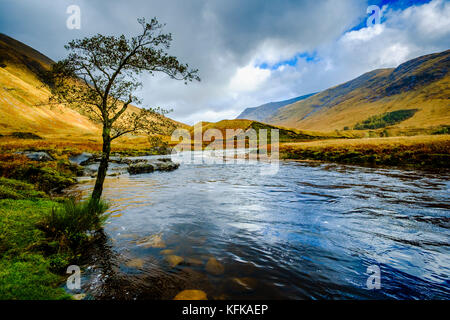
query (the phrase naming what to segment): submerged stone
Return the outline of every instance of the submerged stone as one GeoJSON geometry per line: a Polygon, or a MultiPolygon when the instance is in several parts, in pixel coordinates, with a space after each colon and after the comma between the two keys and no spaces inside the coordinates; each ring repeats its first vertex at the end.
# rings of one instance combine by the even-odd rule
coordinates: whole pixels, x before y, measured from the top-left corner
{"type": "Polygon", "coordinates": [[[144,264],[144,260],[139,258],[135,258],[137,259],[133,259],[125,263],[127,267],[136,268],[142,268],[144,264]]]}
{"type": "Polygon", "coordinates": [[[218,260],[214,258],[210,258],[207,263],[206,266],[206,271],[214,275],[219,275],[224,273],[224,267],[218,260]]]}
{"type": "Polygon", "coordinates": [[[207,300],[207,296],[205,292],[200,290],[184,290],[177,294],[174,298],[174,300],[207,300]]]}
{"type": "Polygon", "coordinates": [[[156,235],[152,235],[148,237],[143,238],[137,241],[137,245],[146,248],[164,248],[166,247],[165,243],[162,239],[162,235],[158,234],[156,235]]]}
{"type": "Polygon", "coordinates": [[[176,255],[169,255],[165,256],[165,259],[171,267],[175,267],[179,264],[183,262],[185,260],[181,257],[176,255]]]}

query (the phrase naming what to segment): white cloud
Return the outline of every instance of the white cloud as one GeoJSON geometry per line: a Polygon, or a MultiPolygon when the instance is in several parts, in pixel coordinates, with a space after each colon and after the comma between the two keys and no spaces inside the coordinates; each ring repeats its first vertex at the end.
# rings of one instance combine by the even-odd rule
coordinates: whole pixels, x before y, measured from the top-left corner
{"type": "Polygon", "coordinates": [[[342,41],[347,42],[366,42],[371,40],[383,33],[385,26],[381,24],[378,24],[373,27],[367,28],[365,28],[358,30],[348,32],[342,37],[342,41]]]}
{"type": "Polygon", "coordinates": [[[270,77],[271,72],[267,69],[262,69],[251,64],[241,68],[236,71],[235,75],[231,78],[229,86],[229,90],[231,90],[231,93],[236,93],[252,91],[256,90],[265,81],[270,77]]]}

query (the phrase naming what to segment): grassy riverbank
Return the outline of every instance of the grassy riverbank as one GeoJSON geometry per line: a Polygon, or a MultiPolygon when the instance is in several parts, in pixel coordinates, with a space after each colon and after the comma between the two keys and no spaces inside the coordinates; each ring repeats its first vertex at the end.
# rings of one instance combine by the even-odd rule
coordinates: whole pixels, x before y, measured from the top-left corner
{"type": "Polygon", "coordinates": [[[386,165],[403,166],[421,168],[450,168],[450,135],[437,135],[432,136],[393,137],[385,138],[343,139],[329,140],[295,143],[286,143],[280,145],[280,158],[284,159],[307,160],[316,160],[328,162],[363,165],[386,165]]]}
{"type": "Polygon", "coordinates": [[[54,207],[60,204],[48,199],[18,200],[2,199],[0,204],[0,299],[4,300],[19,299],[67,299],[71,297],[58,286],[64,279],[57,270],[63,265],[69,265],[69,255],[62,253],[47,253],[43,246],[49,245],[44,232],[38,229],[37,224],[54,207]]]}
{"type": "MultiPolygon", "coordinates": [[[[102,143],[100,139],[76,137],[72,139],[63,139],[59,137],[52,138],[52,137],[40,140],[36,139],[22,139],[9,136],[0,137],[0,153],[9,153],[26,150],[39,151],[44,151],[49,153],[59,159],[66,159],[71,156],[84,152],[97,153],[101,153],[102,149],[102,143]]],[[[127,137],[118,139],[112,143],[112,153],[127,156],[141,156],[156,153],[155,149],[150,144],[147,138],[143,137],[127,137]]]]}
{"type": "Polygon", "coordinates": [[[74,183],[77,172],[76,166],[72,166],[62,159],[45,162],[28,161],[24,156],[12,153],[0,153],[0,300],[23,299],[68,299],[72,298],[59,286],[67,276],[65,273],[67,266],[76,262],[82,249],[92,238],[87,235],[87,231],[98,229],[104,220],[101,214],[107,208],[102,204],[94,208],[82,203],[75,203],[71,200],[62,197],[55,193],[74,183]]]}

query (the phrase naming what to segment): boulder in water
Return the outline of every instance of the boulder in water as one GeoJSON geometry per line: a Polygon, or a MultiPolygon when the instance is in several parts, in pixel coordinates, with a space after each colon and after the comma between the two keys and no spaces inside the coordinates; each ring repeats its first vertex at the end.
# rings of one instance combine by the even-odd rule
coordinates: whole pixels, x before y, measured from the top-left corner
{"type": "Polygon", "coordinates": [[[154,160],[135,164],[131,164],[128,168],[128,171],[131,175],[147,173],[151,173],[155,171],[172,171],[178,168],[179,164],[173,162],[169,159],[162,161],[159,158],[158,160],[154,160]]]}
{"type": "Polygon", "coordinates": [[[156,234],[146,237],[145,237],[137,241],[136,242],[138,246],[141,246],[145,248],[165,248],[166,246],[165,242],[162,239],[162,235],[160,234],[156,234]]]}
{"type": "Polygon", "coordinates": [[[169,255],[165,256],[165,259],[171,267],[175,267],[179,264],[183,262],[185,260],[181,257],[176,255],[169,255]]]}
{"type": "Polygon", "coordinates": [[[144,260],[137,258],[135,259],[133,259],[125,263],[127,267],[136,268],[142,268],[144,264],[144,260]]]}
{"type": "Polygon", "coordinates": [[[218,260],[214,258],[210,258],[207,263],[206,266],[206,271],[214,275],[219,275],[224,273],[224,267],[218,260]]]}
{"type": "Polygon", "coordinates": [[[91,153],[84,152],[80,154],[75,156],[70,157],[69,160],[71,163],[84,166],[93,156],[91,153]]]}
{"type": "Polygon", "coordinates": [[[200,290],[186,290],[182,291],[175,296],[174,300],[207,300],[207,296],[205,292],[200,290]]]}

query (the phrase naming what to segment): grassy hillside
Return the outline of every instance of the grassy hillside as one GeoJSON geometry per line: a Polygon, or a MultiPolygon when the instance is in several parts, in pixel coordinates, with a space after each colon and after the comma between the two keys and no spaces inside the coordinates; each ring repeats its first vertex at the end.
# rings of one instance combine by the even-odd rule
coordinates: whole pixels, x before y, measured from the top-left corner
{"type": "Polygon", "coordinates": [[[450,136],[446,135],[438,135],[434,136],[393,137],[389,138],[369,138],[345,140],[340,139],[294,143],[285,143],[280,146],[280,157],[284,159],[309,160],[342,163],[347,164],[370,165],[388,165],[412,167],[421,169],[428,168],[450,168],[450,136]]]}
{"type": "Polygon", "coordinates": [[[443,52],[420,57],[407,62],[394,69],[382,69],[369,72],[353,80],[321,92],[309,98],[281,108],[275,115],[267,120],[268,123],[307,130],[331,131],[336,129],[353,128],[357,123],[361,123],[370,117],[399,110],[412,109],[417,109],[416,113],[411,117],[393,125],[391,129],[435,128],[450,124],[450,77],[448,73],[450,65],[450,50],[443,52]]]}
{"type": "Polygon", "coordinates": [[[279,129],[279,142],[296,141],[307,141],[320,139],[353,138],[361,137],[364,135],[357,132],[318,132],[292,129],[271,125],[256,121],[240,119],[236,119],[234,120],[223,120],[215,123],[209,122],[202,122],[197,124],[193,127],[190,130],[192,138],[194,137],[194,128],[201,125],[203,135],[208,129],[216,129],[220,131],[224,140],[227,136],[227,130],[241,130],[245,132],[253,128],[257,132],[258,136],[261,129],[267,130],[269,141],[271,136],[271,129],[279,129]]]}
{"type": "Polygon", "coordinates": [[[49,69],[52,61],[31,48],[4,35],[0,35],[0,54],[2,58],[0,72],[0,133],[6,134],[18,131],[31,132],[41,136],[64,135],[70,136],[74,135],[83,136],[95,135],[98,131],[98,127],[86,118],[82,116],[77,112],[63,106],[58,105],[50,106],[42,104],[49,100],[50,93],[41,80],[40,75],[42,71],[49,69]]]}
{"type": "MultiPolygon", "coordinates": [[[[50,95],[50,91],[43,81],[43,73],[51,67],[52,60],[28,46],[5,35],[0,34],[0,135],[10,135],[15,132],[30,132],[47,139],[73,141],[82,138],[83,141],[98,142],[100,137],[100,127],[78,112],[63,105],[50,105],[46,104],[50,95]]],[[[140,109],[130,105],[128,112],[135,112],[140,109]]],[[[183,124],[173,121],[177,127],[189,127],[183,124]]]]}

